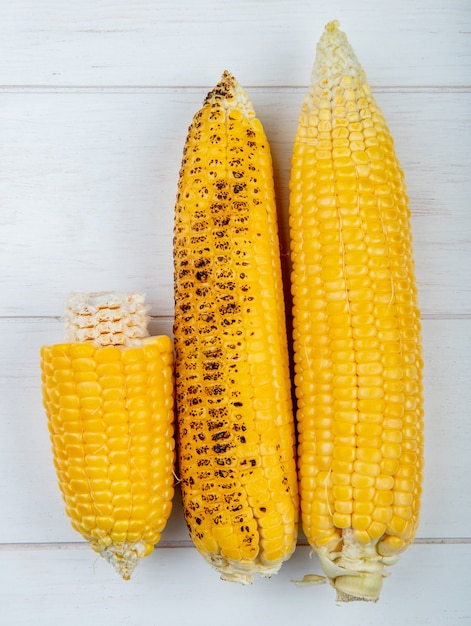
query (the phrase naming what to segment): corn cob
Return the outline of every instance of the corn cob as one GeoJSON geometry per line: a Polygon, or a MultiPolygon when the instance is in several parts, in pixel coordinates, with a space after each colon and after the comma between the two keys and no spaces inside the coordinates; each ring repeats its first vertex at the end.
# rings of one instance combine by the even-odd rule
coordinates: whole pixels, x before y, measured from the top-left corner
{"type": "Polygon", "coordinates": [[[92,548],[111,563],[124,579],[129,579],[139,559],[150,554],[159,540],[172,509],[174,454],[173,419],[173,344],[168,336],[149,337],[147,329],[147,309],[140,294],[97,293],[72,295],[67,304],[66,323],[66,343],[41,347],[42,388],[56,471],[60,488],[72,526],[89,542],[92,548]]]}
{"type": "Polygon", "coordinates": [[[219,84],[208,94],[201,110],[195,115],[186,139],[178,189],[174,225],[176,392],[179,466],[185,517],[191,537],[200,553],[225,579],[249,584],[257,573],[265,577],[274,574],[295,549],[298,512],[294,430],[271,155],[265,134],[244,91],[232,75],[225,71],[219,84]]]}
{"type": "Polygon", "coordinates": [[[317,49],[311,84],[304,101],[294,144],[290,182],[290,213],[295,375],[299,445],[298,449],[301,511],[304,532],[317,553],[341,601],[356,599],[378,600],[385,570],[412,541],[418,525],[423,463],[423,417],[421,335],[410,226],[410,213],[402,173],[385,120],[373,97],[364,73],[344,33],[339,30],[337,21],[328,23],[317,49]]]}

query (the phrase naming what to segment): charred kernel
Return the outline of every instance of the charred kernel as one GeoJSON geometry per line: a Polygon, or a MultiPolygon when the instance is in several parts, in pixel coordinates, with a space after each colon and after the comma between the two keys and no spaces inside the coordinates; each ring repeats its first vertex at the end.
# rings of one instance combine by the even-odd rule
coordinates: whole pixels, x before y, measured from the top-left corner
{"type": "Polygon", "coordinates": [[[179,419],[179,458],[184,512],[190,533],[197,547],[227,574],[246,581],[255,573],[274,573],[293,550],[296,542],[297,487],[287,347],[271,158],[263,130],[241,88],[229,74],[225,73],[221,82],[209,95],[189,130],[184,154],[198,158],[198,164],[182,161],[175,213],[175,303],[176,397],[179,419]],[[267,511],[265,528],[255,522],[263,507],[267,511]],[[194,190],[208,190],[208,197],[198,197],[194,190]],[[191,261],[189,266],[180,265],[182,259],[191,261]],[[178,270],[192,270],[188,276],[178,270]]]}

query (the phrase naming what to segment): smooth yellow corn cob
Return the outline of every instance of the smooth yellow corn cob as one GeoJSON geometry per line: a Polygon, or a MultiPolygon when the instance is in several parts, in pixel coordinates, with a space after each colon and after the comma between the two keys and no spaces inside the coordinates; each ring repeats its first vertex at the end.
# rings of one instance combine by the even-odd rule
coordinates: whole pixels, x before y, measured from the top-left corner
{"type": "Polygon", "coordinates": [[[43,346],[41,351],[42,389],[59,486],[73,527],[90,543],[92,548],[108,560],[125,579],[129,579],[139,559],[151,553],[159,540],[172,509],[174,456],[173,397],[173,344],[168,336],[148,337],[146,309],[140,294],[126,295],[111,293],[73,295],[69,301],[66,317],[68,343],[43,346]]]}
{"type": "Polygon", "coordinates": [[[264,576],[274,574],[294,550],[297,536],[297,489],[294,430],[281,273],[271,157],[268,142],[245,92],[231,75],[225,71],[219,84],[209,93],[201,110],[194,116],[185,145],[176,205],[174,250],[175,272],[175,300],[176,394],[178,418],[179,464],[185,516],[192,539],[204,558],[221,573],[221,578],[248,583],[256,572],[264,576]]]}
{"type": "Polygon", "coordinates": [[[329,23],[318,45],[311,86],[305,98],[294,146],[290,184],[290,213],[295,366],[295,381],[298,409],[300,495],[303,527],[310,544],[314,547],[341,600],[362,599],[375,600],[379,597],[384,571],[412,541],[418,524],[422,474],[423,419],[421,338],[413,260],[409,210],[403,178],[388,128],[365,80],[364,73],[337,21],[329,23]]]}

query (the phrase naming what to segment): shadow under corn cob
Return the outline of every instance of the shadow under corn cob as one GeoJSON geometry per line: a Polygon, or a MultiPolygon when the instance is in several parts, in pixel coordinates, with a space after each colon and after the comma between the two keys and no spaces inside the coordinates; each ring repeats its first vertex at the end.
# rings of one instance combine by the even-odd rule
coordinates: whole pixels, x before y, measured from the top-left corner
{"type": "Polygon", "coordinates": [[[190,126],[184,150],[177,197],[174,229],[176,388],[179,466],[185,517],[193,542],[207,561],[219,571],[224,579],[247,583],[258,573],[265,576],[275,573],[296,547],[298,509],[294,430],[275,200],[271,157],[268,142],[244,90],[230,73],[225,72],[219,84],[211,91],[190,126]]]}
{"type": "Polygon", "coordinates": [[[69,299],[66,317],[68,342],[41,347],[42,389],[59,486],[73,527],[90,543],[91,547],[110,562],[124,579],[129,579],[140,558],[150,554],[159,540],[172,509],[174,453],[173,400],[173,344],[168,336],[148,337],[146,308],[139,294],[98,293],[94,294],[75,294],[69,299]]]}

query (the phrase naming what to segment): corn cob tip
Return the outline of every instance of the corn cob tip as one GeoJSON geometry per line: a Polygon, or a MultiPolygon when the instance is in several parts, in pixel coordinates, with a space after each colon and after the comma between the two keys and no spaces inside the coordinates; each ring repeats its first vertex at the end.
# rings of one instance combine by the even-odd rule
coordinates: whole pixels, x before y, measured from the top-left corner
{"type": "Polygon", "coordinates": [[[124,580],[130,580],[132,574],[141,558],[149,554],[149,547],[144,541],[139,541],[134,543],[124,542],[120,544],[113,543],[104,548],[97,548],[100,554],[116,571],[124,580]]]}
{"type": "Polygon", "coordinates": [[[237,80],[229,71],[225,70],[222,75],[220,80],[217,84],[207,95],[204,101],[204,105],[218,104],[222,106],[230,113],[235,110],[239,110],[247,117],[254,118],[255,114],[253,106],[246,92],[237,80]]]}
{"type": "Polygon", "coordinates": [[[335,31],[339,29],[340,25],[339,21],[336,19],[330,21],[326,24],[325,29],[327,32],[331,32],[335,31]]]}
{"type": "Polygon", "coordinates": [[[324,31],[318,42],[316,50],[316,56],[312,72],[311,84],[314,84],[322,80],[326,81],[326,87],[332,83],[339,84],[343,76],[357,76],[360,82],[366,82],[366,75],[345,33],[340,28],[340,24],[338,20],[332,20],[326,24],[324,31]]]}

